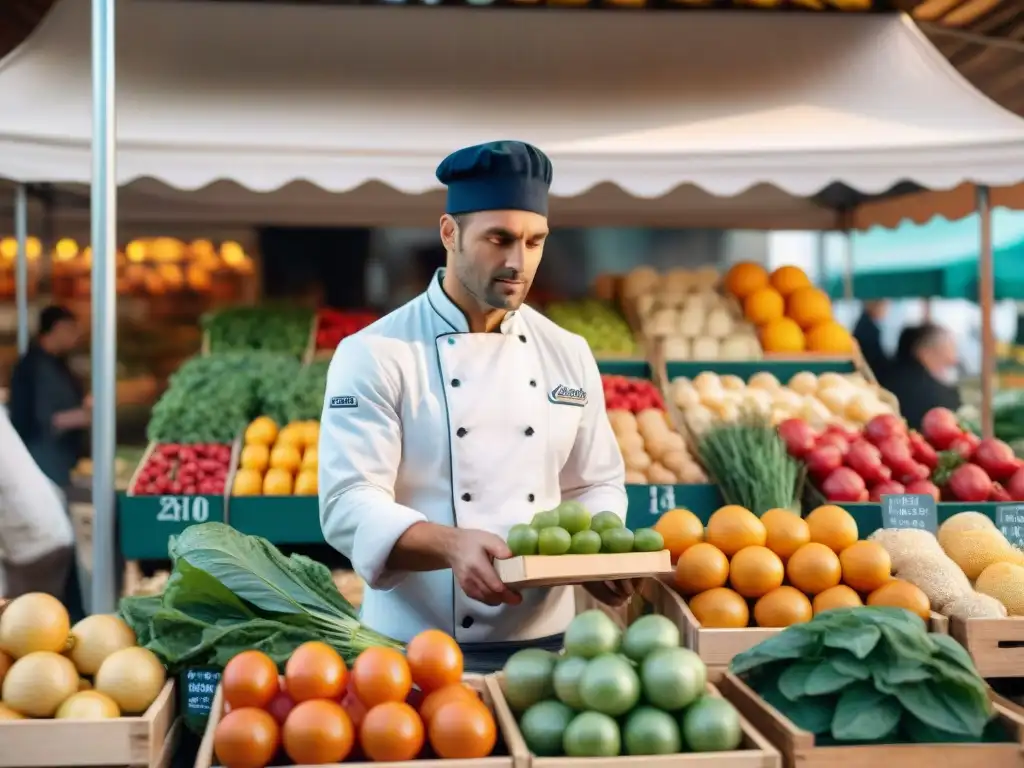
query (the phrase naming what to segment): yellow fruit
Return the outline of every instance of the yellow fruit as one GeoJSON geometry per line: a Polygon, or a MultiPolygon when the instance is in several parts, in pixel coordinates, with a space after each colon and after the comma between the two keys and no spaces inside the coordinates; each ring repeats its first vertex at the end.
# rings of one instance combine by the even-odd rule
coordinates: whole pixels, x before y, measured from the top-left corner
{"type": "Polygon", "coordinates": [[[318,468],[318,449],[314,444],[313,446],[307,447],[302,456],[301,468],[304,470],[308,469],[315,470],[318,468]]]}
{"type": "Polygon", "coordinates": [[[858,541],[858,529],[855,519],[843,508],[833,505],[826,504],[818,507],[809,514],[806,518],[810,533],[811,541],[826,545],[837,554],[849,546],[858,541]]]}
{"type": "Polygon", "coordinates": [[[802,329],[807,329],[831,319],[832,315],[831,301],[826,293],[820,289],[813,287],[805,287],[795,291],[787,297],[787,316],[798,324],[802,329]]]}
{"type": "Polygon", "coordinates": [[[257,496],[262,494],[263,476],[259,471],[252,469],[239,469],[235,476],[232,489],[232,496],[257,496]]]}
{"type": "Polygon", "coordinates": [[[310,420],[311,421],[300,422],[298,426],[298,431],[301,436],[306,447],[317,447],[319,439],[320,426],[318,421],[310,420]]]}
{"type": "Polygon", "coordinates": [[[841,580],[842,572],[839,558],[833,550],[823,544],[812,542],[799,548],[789,559],[786,565],[786,574],[790,583],[802,592],[812,595],[816,595],[839,584],[841,580]]]}
{"type": "Polygon", "coordinates": [[[729,560],[716,546],[703,542],[694,545],[685,550],[677,561],[674,579],[675,586],[683,594],[688,596],[726,585],[729,574],[729,560]]]}
{"type": "Polygon", "coordinates": [[[891,560],[886,550],[879,543],[872,541],[858,541],[839,552],[843,582],[860,593],[869,593],[887,583],[891,577],[891,560]]]}
{"type": "Polygon", "coordinates": [[[980,574],[976,582],[975,587],[978,592],[996,599],[1005,607],[1010,616],[1024,616],[1024,567],[1015,564],[1002,562],[990,565],[980,574]]]}
{"type": "Polygon", "coordinates": [[[764,287],[748,295],[743,302],[743,308],[746,319],[756,325],[760,326],[783,317],[785,309],[785,302],[781,294],[771,287],[764,287]]]}
{"type": "Polygon", "coordinates": [[[667,511],[655,522],[654,529],[663,536],[665,548],[670,551],[673,562],[677,561],[680,555],[688,548],[704,540],[704,526],[698,517],[689,510],[680,508],[667,511]]]}
{"type": "Polygon", "coordinates": [[[766,511],[760,518],[766,529],[767,535],[766,546],[785,561],[799,548],[810,541],[810,531],[806,521],[793,512],[780,508],[776,508],[766,511]]]}
{"type": "Polygon", "coordinates": [[[760,289],[769,285],[769,274],[762,265],[751,262],[741,262],[732,266],[725,275],[723,283],[725,290],[741,300],[760,289]]]}
{"type": "Polygon", "coordinates": [[[745,599],[731,589],[722,587],[710,589],[693,597],[688,601],[689,608],[703,628],[746,628],[749,623],[749,609],[745,599]]]}
{"type": "Polygon", "coordinates": [[[811,281],[803,270],[798,267],[790,265],[780,267],[773,271],[770,277],[770,285],[784,297],[788,296],[795,291],[812,285],[811,281]]]}
{"type": "Polygon", "coordinates": [[[752,546],[764,546],[767,536],[765,526],[752,512],[738,505],[726,505],[714,512],[709,519],[705,535],[706,542],[715,546],[729,558],[745,547],[752,546]]]}
{"type": "Polygon", "coordinates": [[[867,606],[887,606],[903,608],[919,616],[926,622],[930,620],[930,606],[928,598],[920,588],[908,582],[894,578],[868,595],[867,606]]]}
{"type": "Polygon", "coordinates": [[[271,468],[285,470],[290,473],[294,473],[300,468],[302,461],[302,456],[299,449],[292,445],[280,443],[274,446],[270,453],[269,462],[271,468]]]}
{"type": "Polygon", "coordinates": [[[854,341],[849,331],[841,324],[833,320],[827,320],[814,325],[806,334],[806,344],[808,351],[824,354],[843,355],[853,353],[854,341]]]}
{"type": "Polygon", "coordinates": [[[805,349],[805,338],[800,326],[793,320],[783,317],[769,323],[760,329],[760,340],[764,351],[777,354],[786,353],[802,353],[805,349]]]}
{"type": "Polygon", "coordinates": [[[318,491],[317,470],[302,470],[295,479],[294,495],[317,495],[318,491]]]}
{"type": "Polygon", "coordinates": [[[240,457],[239,466],[244,469],[250,469],[262,473],[268,468],[270,455],[270,450],[266,445],[260,444],[247,444],[242,449],[240,457]]]}
{"type": "Polygon", "coordinates": [[[278,428],[273,419],[262,415],[249,424],[245,432],[244,439],[245,444],[250,445],[262,445],[269,446],[273,445],[278,436],[278,428]]]}
{"type": "Polygon", "coordinates": [[[946,534],[943,545],[946,553],[961,569],[968,579],[975,580],[990,565],[1002,562],[1024,565],[1024,554],[1011,545],[998,529],[988,529],[966,530],[946,534]]]}
{"type": "Polygon", "coordinates": [[[730,563],[730,585],[739,594],[747,598],[757,598],[782,585],[785,573],[782,559],[765,546],[748,546],[736,553],[730,563]]]}
{"type": "Polygon", "coordinates": [[[825,611],[838,608],[857,607],[863,605],[861,598],[852,588],[846,585],[841,584],[824,591],[815,596],[812,604],[813,612],[815,616],[825,611]]]}
{"type": "Polygon", "coordinates": [[[297,449],[300,453],[305,446],[306,442],[305,429],[297,422],[288,425],[280,431],[274,444],[276,446],[291,446],[297,449]]]}
{"type": "Polygon", "coordinates": [[[760,598],[756,603],[754,609],[755,621],[758,627],[771,628],[780,628],[810,621],[813,615],[811,603],[804,594],[790,586],[781,586],[760,598]]]}
{"type": "Polygon", "coordinates": [[[950,536],[961,531],[974,530],[994,530],[996,527],[993,521],[985,514],[974,511],[966,511],[954,515],[947,519],[939,528],[937,534],[938,542],[944,547],[950,536]]]}
{"type": "Polygon", "coordinates": [[[266,474],[263,480],[263,494],[267,496],[288,496],[292,494],[293,485],[292,474],[286,470],[277,468],[271,468],[266,474]]]}

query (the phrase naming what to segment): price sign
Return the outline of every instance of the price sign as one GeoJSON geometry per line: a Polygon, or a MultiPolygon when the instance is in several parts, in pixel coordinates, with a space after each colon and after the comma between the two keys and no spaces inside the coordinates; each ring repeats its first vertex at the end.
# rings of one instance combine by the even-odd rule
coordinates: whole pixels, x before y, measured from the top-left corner
{"type": "Polygon", "coordinates": [[[221,677],[220,671],[212,668],[190,668],[182,673],[181,687],[182,693],[182,709],[186,716],[195,720],[204,720],[210,716],[215,693],[221,677]]]}
{"type": "Polygon", "coordinates": [[[675,488],[671,485],[651,485],[649,488],[649,511],[652,516],[659,517],[664,513],[668,511],[676,508],[675,493],[675,488]]]}
{"type": "Polygon", "coordinates": [[[175,495],[153,496],[149,495],[135,496],[118,494],[118,520],[122,553],[126,559],[137,560],[166,559],[168,555],[168,541],[171,536],[178,535],[191,525],[209,522],[226,522],[225,499],[221,496],[213,495],[191,496],[175,495]]]}
{"type": "Polygon", "coordinates": [[[208,498],[201,496],[162,496],[158,498],[159,506],[156,518],[158,522],[173,523],[202,523],[208,521],[210,517],[210,504],[208,498]]]}
{"type": "Polygon", "coordinates": [[[881,496],[881,504],[882,524],[883,528],[899,528],[925,530],[935,534],[938,527],[937,507],[934,497],[928,494],[895,494],[881,496]]]}
{"type": "Polygon", "coordinates": [[[996,507],[996,524],[999,529],[1010,542],[1019,547],[1024,547],[1024,503],[1014,505],[1001,505],[996,507]]]}

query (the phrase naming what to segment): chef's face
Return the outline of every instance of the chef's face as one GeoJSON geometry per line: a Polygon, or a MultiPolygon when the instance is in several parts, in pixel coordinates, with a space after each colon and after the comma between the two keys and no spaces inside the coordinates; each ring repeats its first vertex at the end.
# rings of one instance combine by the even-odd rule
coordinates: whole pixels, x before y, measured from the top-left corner
{"type": "Polygon", "coordinates": [[[548,234],[547,217],[531,212],[511,210],[478,212],[454,218],[446,214],[441,220],[441,236],[457,278],[465,288],[481,305],[495,309],[516,310],[523,304],[534,278],[543,254],[544,244],[548,234]]]}

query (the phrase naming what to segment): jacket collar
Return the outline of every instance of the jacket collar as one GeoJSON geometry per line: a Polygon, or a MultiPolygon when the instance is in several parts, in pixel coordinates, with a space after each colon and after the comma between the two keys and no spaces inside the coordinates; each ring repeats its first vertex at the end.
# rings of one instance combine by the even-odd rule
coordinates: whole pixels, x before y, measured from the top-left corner
{"type": "MultiPolygon", "coordinates": [[[[445,268],[439,268],[432,279],[425,294],[428,302],[433,310],[440,318],[446,327],[446,331],[453,331],[457,333],[469,333],[468,320],[463,312],[448,296],[441,285],[445,272],[445,268]]],[[[507,335],[517,333],[521,324],[519,311],[509,311],[504,317],[499,328],[500,332],[507,335]]]]}

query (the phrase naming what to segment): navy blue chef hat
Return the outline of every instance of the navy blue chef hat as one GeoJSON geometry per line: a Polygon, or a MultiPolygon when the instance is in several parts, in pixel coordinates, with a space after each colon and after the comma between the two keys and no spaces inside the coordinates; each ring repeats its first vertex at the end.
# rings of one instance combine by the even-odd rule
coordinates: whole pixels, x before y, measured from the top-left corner
{"type": "Polygon", "coordinates": [[[547,217],[548,209],[548,192],[552,178],[552,165],[548,157],[539,149],[529,144],[516,141],[496,141],[460,149],[452,153],[439,164],[436,171],[437,179],[447,187],[446,213],[453,215],[494,210],[518,210],[534,212],[547,217]]]}

